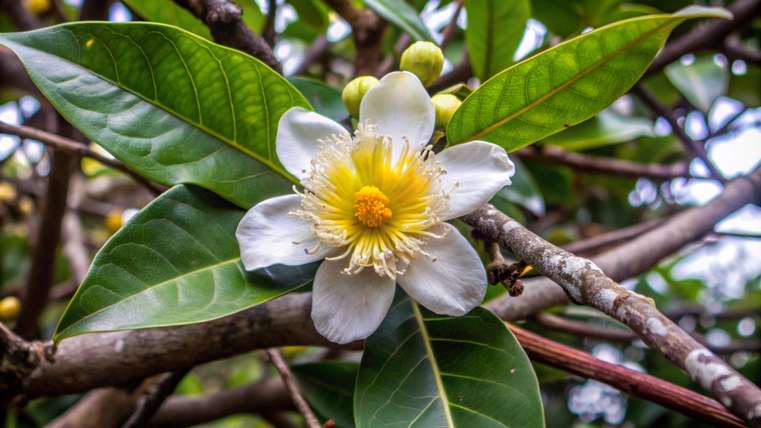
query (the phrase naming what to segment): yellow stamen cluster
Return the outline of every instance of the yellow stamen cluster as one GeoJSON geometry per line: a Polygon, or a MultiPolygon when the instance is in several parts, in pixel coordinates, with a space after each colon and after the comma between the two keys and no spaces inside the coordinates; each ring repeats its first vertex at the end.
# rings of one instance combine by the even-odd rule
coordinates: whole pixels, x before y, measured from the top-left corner
{"type": "Polygon", "coordinates": [[[421,247],[424,239],[441,237],[428,230],[440,222],[440,215],[446,208],[447,196],[440,187],[439,177],[443,172],[429,148],[420,151],[411,149],[408,142],[396,142],[396,149],[389,138],[377,134],[372,126],[361,125],[353,139],[334,137],[327,141],[320,141],[321,147],[313,162],[310,175],[301,182],[304,188],[301,208],[291,214],[311,222],[320,244],[336,248],[337,256],[327,258],[333,260],[349,258],[346,273],[355,273],[371,266],[378,274],[393,278],[402,273],[412,257],[425,253],[421,247]]]}
{"type": "Polygon", "coordinates": [[[366,226],[370,228],[378,228],[392,217],[392,212],[387,206],[389,203],[389,198],[380,191],[377,187],[365,185],[354,194],[355,199],[354,208],[357,219],[366,226]]]}

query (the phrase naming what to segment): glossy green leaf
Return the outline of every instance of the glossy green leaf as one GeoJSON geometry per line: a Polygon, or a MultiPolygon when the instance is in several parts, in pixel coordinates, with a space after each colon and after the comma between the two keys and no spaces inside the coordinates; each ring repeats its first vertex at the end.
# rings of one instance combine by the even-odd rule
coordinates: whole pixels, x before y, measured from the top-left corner
{"type": "Polygon", "coordinates": [[[456,318],[436,315],[421,308],[405,297],[396,301],[378,331],[367,339],[357,381],[354,400],[355,423],[358,428],[399,426],[440,427],[544,427],[543,410],[536,377],[525,353],[513,336],[500,320],[483,308],[477,308],[465,316],[456,318]]]}
{"type": "Polygon", "coordinates": [[[249,207],[261,199],[289,191],[290,183],[275,154],[274,143],[279,117],[292,106],[310,107],[303,96],[281,76],[259,61],[239,51],[220,46],[178,28],[155,23],[95,23],[86,22],[60,25],[30,32],[0,35],[0,43],[10,48],[20,57],[31,77],[43,93],[68,121],[123,162],[150,179],[166,184],[192,183],[209,189],[242,207],[249,207]]]}
{"type": "Polygon", "coordinates": [[[197,187],[180,185],[161,195],[134,217],[108,241],[95,258],[89,272],[61,318],[55,334],[55,340],[89,332],[144,328],[194,323],[219,318],[277,297],[307,284],[312,272],[304,272],[299,268],[277,271],[277,267],[249,273],[242,266],[235,231],[244,211],[209,192],[197,187]]]}
{"type": "Polygon", "coordinates": [[[468,24],[465,36],[471,65],[476,75],[483,81],[503,70],[513,63],[513,56],[523,36],[527,21],[530,16],[530,0],[513,0],[509,1],[495,0],[467,0],[465,4],[468,24]]]}
{"type": "Polygon", "coordinates": [[[606,108],[596,116],[580,124],[569,129],[553,135],[545,139],[544,143],[560,146],[569,150],[585,150],[630,141],[636,138],[645,136],[649,137],[654,136],[652,121],[639,117],[627,117],[606,108]]]}
{"type": "Polygon", "coordinates": [[[349,115],[341,98],[341,91],[317,80],[309,78],[299,77],[292,77],[288,79],[307,99],[314,107],[315,111],[338,122],[345,120],[349,115]]]}
{"type": "Polygon", "coordinates": [[[169,0],[124,0],[125,4],[142,18],[148,21],[167,24],[179,27],[211,40],[211,35],[209,29],[201,20],[197,18],[188,10],[169,0]]]}
{"type": "Polygon", "coordinates": [[[336,428],[353,428],[353,410],[352,405],[353,401],[354,387],[359,366],[357,363],[341,361],[325,361],[321,362],[291,365],[291,370],[296,378],[302,391],[314,410],[326,420],[331,419],[335,422],[336,428]]]}
{"type": "Polygon", "coordinates": [[[602,110],[627,91],[638,81],[675,26],[687,19],[713,17],[727,17],[729,13],[722,9],[693,7],[672,15],[656,15],[630,19],[612,24],[567,41],[519,63],[496,75],[471,94],[457,111],[447,127],[448,142],[454,144],[475,140],[486,140],[500,145],[511,151],[532,143],[585,120],[602,110]]]}
{"type": "Polygon", "coordinates": [[[685,97],[693,106],[707,113],[715,99],[726,93],[729,80],[729,71],[726,65],[721,66],[714,62],[712,56],[701,56],[688,65],[678,62],[670,64],[664,71],[666,76],[671,82],[685,97]]]}
{"type": "Polygon", "coordinates": [[[425,40],[432,41],[433,38],[425,24],[420,17],[415,9],[404,0],[364,0],[365,5],[393,24],[404,30],[415,40],[425,40]]]}

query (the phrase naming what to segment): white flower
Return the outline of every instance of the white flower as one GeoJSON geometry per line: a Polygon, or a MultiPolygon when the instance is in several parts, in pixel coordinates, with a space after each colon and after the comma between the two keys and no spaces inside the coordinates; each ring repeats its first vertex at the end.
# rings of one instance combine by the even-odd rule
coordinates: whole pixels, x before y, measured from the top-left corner
{"type": "Polygon", "coordinates": [[[297,108],[290,109],[280,119],[276,144],[278,157],[286,169],[300,180],[303,190],[295,194],[271,198],[256,205],[244,216],[237,230],[243,264],[248,271],[276,264],[299,265],[324,259],[315,276],[313,287],[312,318],[318,331],[332,342],[345,343],[364,338],[373,333],[386,315],[393,298],[397,282],[411,297],[435,313],[456,316],[464,315],[483,301],[487,282],[484,268],[476,252],[456,229],[444,221],[464,215],[484,204],[499,190],[510,182],[514,166],[503,149],[490,143],[475,141],[451,147],[436,156],[427,145],[434,130],[435,114],[431,100],[418,78],[409,72],[394,72],[387,75],[363,97],[360,107],[360,124],[353,138],[341,125],[316,113],[297,108]]]}

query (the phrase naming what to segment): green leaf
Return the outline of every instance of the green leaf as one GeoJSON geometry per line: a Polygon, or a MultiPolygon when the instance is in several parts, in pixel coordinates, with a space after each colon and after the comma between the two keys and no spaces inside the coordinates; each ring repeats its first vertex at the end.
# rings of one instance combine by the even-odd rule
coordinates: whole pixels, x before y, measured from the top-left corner
{"type": "Polygon", "coordinates": [[[714,62],[712,56],[701,56],[688,66],[679,62],[671,63],[664,71],[669,80],[685,97],[693,106],[707,113],[715,99],[727,92],[729,73],[727,66],[720,66],[714,62]]]}
{"type": "Polygon", "coordinates": [[[212,37],[208,28],[201,20],[197,18],[188,10],[169,0],[124,0],[124,3],[141,17],[148,21],[167,24],[179,27],[203,37],[211,40],[212,37]]]}
{"type": "Polygon", "coordinates": [[[314,79],[301,77],[290,77],[289,80],[309,101],[314,106],[315,111],[338,122],[345,120],[349,115],[341,99],[341,92],[333,87],[314,79]]]}
{"type": "Polygon", "coordinates": [[[652,121],[639,117],[625,117],[607,108],[596,116],[576,126],[546,138],[544,143],[560,146],[569,150],[584,150],[626,142],[639,137],[654,137],[652,121]]]}
{"type": "Polygon", "coordinates": [[[247,273],[242,266],[235,231],[244,211],[201,188],[180,185],[161,195],[134,217],[108,241],[95,258],[90,270],[60,319],[54,337],[56,341],[84,333],[176,325],[201,322],[228,315],[287,293],[308,283],[311,276],[299,269],[265,270],[247,273]]]}
{"type": "Polygon", "coordinates": [[[487,310],[479,307],[463,317],[455,318],[439,316],[422,309],[406,297],[395,302],[383,324],[367,341],[358,376],[354,400],[355,423],[358,428],[398,426],[444,427],[467,427],[471,428],[507,426],[524,427],[544,427],[543,411],[537,380],[526,354],[503,323],[487,310]]]}
{"type": "Polygon", "coordinates": [[[569,40],[519,63],[491,78],[468,97],[454,115],[447,128],[448,141],[453,144],[476,140],[485,140],[501,145],[511,152],[583,121],[600,111],[626,92],[638,81],[675,26],[687,19],[710,17],[727,17],[728,13],[724,9],[694,7],[672,15],[652,15],[618,22],[569,40]]]}
{"type": "Polygon", "coordinates": [[[422,40],[433,41],[433,38],[428,29],[414,8],[403,0],[364,0],[365,5],[393,24],[404,30],[415,40],[422,40]]]}
{"type": "Polygon", "coordinates": [[[300,22],[299,23],[303,25],[304,23],[316,29],[323,30],[329,25],[328,9],[322,3],[316,0],[288,0],[288,3],[290,3],[296,11],[300,22]]]}
{"type": "Polygon", "coordinates": [[[332,419],[335,423],[336,428],[353,428],[353,410],[352,406],[355,381],[359,366],[357,363],[341,361],[326,361],[294,365],[289,366],[295,376],[304,395],[316,412],[320,414],[325,420],[332,419]]]}
{"type": "Polygon", "coordinates": [[[156,23],[102,23],[86,22],[60,25],[30,32],[0,35],[0,42],[14,51],[21,59],[34,82],[62,115],[88,137],[102,146],[116,157],[150,179],[166,184],[192,183],[211,190],[242,207],[249,207],[261,199],[287,192],[290,186],[289,176],[277,160],[274,147],[278,121],[283,112],[294,106],[310,107],[306,99],[281,76],[259,61],[239,51],[220,46],[178,28],[156,23]]]}
{"type": "Polygon", "coordinates": [[[513,0],[509,1],[491,0],[466,0],[465,5],[467,14],[468,26],[465,36],[468,49],[470,62],[476,75],[483,81],[506,68],[513,63],[513,56],[523,36],[527,21],[530,16],[530,0],[513,0]]]}

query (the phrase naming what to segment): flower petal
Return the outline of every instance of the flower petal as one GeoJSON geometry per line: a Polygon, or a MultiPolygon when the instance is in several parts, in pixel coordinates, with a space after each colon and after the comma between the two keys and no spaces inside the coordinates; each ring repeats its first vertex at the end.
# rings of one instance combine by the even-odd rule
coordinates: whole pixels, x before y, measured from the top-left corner
{"type": "Polygon", "coordinates": [[[391,278],[378,276],[372,268],[366,268],[359,273],[348,275],[341,272],[346,266],[346,260],[330,261],[326,260],[319,267],[314,280],[311,316],[318,332],[334,343],[343,344],[368,337],[376,330],[385,317],[393,299],[395,291],[395,283],[391,278]]]}
{"type": "Polygon", "coordinates": [[[275,264],[300,265],[322,259],[335,249],[327,246],[320,246],[313,254],[309,254],[305,251],[314,247],[318,242],[314,236],[312,226],[303,220],[289,216],[289,212],[296,210],[300,207],[301,195],[286,195],[271,198],[261,202],[248,211],[239,224],[236,231],[236,237],[240,246],[242,262],[247,270],[254,270],[275,264]]]}
{"type": "Polygon", "coordinates": [[[438,162],[444,167],[447,173],[441,176],[442,186],[449,194],[449,207],[442,219],[447,220],[465,215],[486,203],[503,187],[511,183],[510,177],[515,173],[515,167],[503,148],[487,142],[479,141],[474,141],[451,147],[441,152],[437,157],[438,162]]]}
{"type": "Polygon", "coordinates": [[[326,139],[332,135],[336,135],[348,138],[350,134],[338,123],[317,113],[298,107],[294,107],[285,112],[280,119],[276,139],[276,150],[278,158],[288,172],[300,179],[306,176],[310,169],[310,162],[316,154],[319,148],[318,139],[326,139]]]}
{"type": "Polygon", "coordinates": [[[442,238],[431,238],[423,248],[431,257],[420,255],[411,261],[405,272],[398,280],[401,287],[415,300],[430,310],[438,314],[457,316],[464,315],[482,303],[486,291],[487,279],[485,270],[477,253],[455,227],[446,222],[433,228],[432,232],[447,234],[442,238]]]}
{"type": "Polygon", "coordinates": [[[406,137],[414,148],[420,147],[428,143],[433,133],[435,122],[435,111],[429,95],[418,78],[411,73],[404,71],[390,73],[383,77],[377,85],[367,92],[361,101],[359,118],[361,123],[369,122],[377,127],[378,133],[391,137],[395,146],[401,147],[402,137],[406,137]]]}

